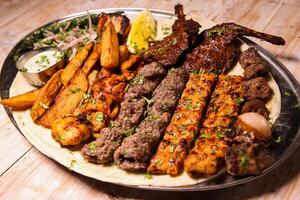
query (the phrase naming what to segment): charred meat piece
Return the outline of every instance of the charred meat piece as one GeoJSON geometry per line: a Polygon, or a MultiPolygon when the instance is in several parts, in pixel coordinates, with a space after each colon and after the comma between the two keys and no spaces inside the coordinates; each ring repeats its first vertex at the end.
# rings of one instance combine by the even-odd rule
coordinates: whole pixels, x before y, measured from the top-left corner
{"type": "Polygon", "coordinates": [[[257,99],[253,99],[251,100],[246,102],[243,106],[241,110],[241,113],[254,112],[255,112],[265,117],[266,118],[268,118],[269,113],[264,102],[264,101],[257,99]]]}
{"type": "Polygon", "coordinates": [[[248,143],[244,144],[235,144],[229,148],[228,149],[225,155],[226,165],[227,172],[232,175],[236,176],[257,175],[258,174],[269,165],[273,161],[273,157],[264,145],[260,143],[248,143]]]}
{"type": "Polygon", "coordinates": [[[136,129],[136,133],[126,138],[125,139],[120,147],[115,151],[114,158],[115,162],[120,168],[128,170],[145,170],[147,167],[152,155],[155,151],[165,130],[171,119],[172,114],[174,111],[178,101],[178,96],[180,95],[184,88],[188,78],[188,74],[186,72],[183,68],[178,68],[176,69],[171,69],[161,83],[155,90],[153,93],[153,98],[149,101],[148,99],[149,104],[147,110],[147,116],[136,129]]]}
{"type": "Polygon", "coordinates": [[[149,48],[145,55],[146,58],[148,59],[157,61],[164,66],[172,66],[176,64],[178,60],[187,49],[191,46],[195,45],[197,40],[198,33],[200,26],[198,23],[192,20],[185,20],[185,16],[183,12],[183,6],[179,4],[175,6],[175,12],[179,18],[175,22],[172,27],[172,34],[166,37],[160,41],[154,41],[149,44],[149,48]]]}
{"type": "Polygon", "coordinates": [[[244,77],[247,81],[248,80],[252,78],[261,77],[265,76],[268,72],[266,63],[265,63],[257,52],[254,48],[250,48],[240,54],[239,62],[244,69],[244,77]]]}
{"type": "Polygon", "coordinates": [[[272,91],[266,79],[262,77],[258,77],[244,82],[243,86],[244,88],[244,97],[246,100],[259,99],[265,100],[269,98],[271,96],[272,92],[272,91]]]}
{"type": "Polygon", "coordinates": [[[251,36],[259,38],[272,43],[276,45],[284,45],[285,41],[280,37],[278,37],[255,31],[239,25],[232,23],[223,23],[215,26],[202,32],[200,36],[201,37],[201,41],[199,46],[193,49],[191,53],[187,54],[186,59],[184,63],[184,67],[190,71],[196,71],[201,69],[219,72],[225,72],[229,70],[235,63],[239,54],[239,49],[234,44],[237,42],[238,36],[251,36]]]}
{"type": "Polygon", "coordinates": [[[163,78],[166,72],[162,66],[155,62],[144,66],[145,69],[140,70],[135,78],[129,85],[128,91],[125,94],[125,100],[121,105],[120,112],[115,122],[113,122],[113,127],[103,129],[100,133],[100,137],[95,141],[90,144],[84,146],[81,152],[84,158],[88,159],[90,162],[103,163],[107,163],[113,161],[113,153],[121,143],[125,137],[130,135],[134,133],[136,128],[144,116],[144,112],[146,109],[147,104],[145,99],[141,96],[147,96],[151,95],[154,90],[159,84],[163,78]],[[149,71],[147,71],[148,67],[152,71],[153,75],[152,77],[149,71]],[[143,76],[145,72],[147,74],[147,78],[143,76]],[[96,148],[90,148],[91,144],[96,148]]]}
{"type": "Polygon", "coordinates": [[[212,95],[208,108],[205,119],[202,126],[199,137],[196,139],[194,147],[190,151],[184,162],[184,168],[189,174],[210,175],[217,173],[220,168],[224,163],[225,152],[228,145],[226,139],[227,132],[230,132],[230,126],[236,118],[238,114],[240,105],[238,100],[242,97],[243,92],[242,87],[243,78],[239,76],[222,75],[220,75],[215,89],[212,95]]]}
{"type": "Polygon", "coordinates": [[[198,126],[201,118],[204,113],[206,102],[210,96],[212,87],[213,87],[215,76],[214,74],[191,74],[185,89],[182,94],[175,112],[172,118],[171,122],[168,126],[163,139],[160,143],[155,155],[152,158],[149,166],[148,171],[152,173],[178,175],[182,166],[185,157],[187,153],[190,148],[196,134],[198,130],[198,126]]]}

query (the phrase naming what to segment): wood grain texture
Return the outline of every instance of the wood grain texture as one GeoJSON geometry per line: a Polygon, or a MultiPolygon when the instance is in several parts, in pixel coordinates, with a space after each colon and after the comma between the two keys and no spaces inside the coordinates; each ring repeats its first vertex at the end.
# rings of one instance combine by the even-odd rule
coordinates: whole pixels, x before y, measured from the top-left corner
{"type": "MultiPolygon", "coordinates": [[[[300,156],[299,149],[287,162],[265,177],[251,183],[232,188],[206,192],[199,192],[179,193],[146,191],[131,189],[90,179],[74,173],[54,162],[37,151],[17,130],[8,119],[2,107],[0,113],[0,199],[124,199],[128,198],[133,199],[240,199],[299,199],[300,193],[300,166],[299,162],[300,156]]],[[[285,38],[287,42],[286,46],[278,47],[258,40],[254,40],[275,55],[290,71],[300,82],[300,0],[246,0],[209,0],[184,0],[180,2],[184,5],[187,15],[204,17],[219,23],[231,21],[262,31],[279,35],[285,38]]],[[[161,9],[173,11],[173,7],[178,1],[129,0],[125,1],[118,0],[102,1],[66,0],[62,1],[58,0],[47,1],[33,0],[2,0],[0,8],[0,65],[2,65],[6,56],[14,45],[25,35],[34,29],[54,19],[76,12],[90,9],[116,7],[141,7],[161,9]]]]}

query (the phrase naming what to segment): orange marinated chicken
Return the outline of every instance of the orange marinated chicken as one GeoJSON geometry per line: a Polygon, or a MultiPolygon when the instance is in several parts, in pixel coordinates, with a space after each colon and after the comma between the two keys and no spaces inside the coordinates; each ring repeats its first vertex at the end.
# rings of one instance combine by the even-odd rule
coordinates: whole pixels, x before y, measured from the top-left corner
{"type": "Polygon", "coordinates": [[[157,173],[162,174],[167,173],[172,175],[176,175],[179,173],[187,153],[191,146],[191,144],[194,139],[195,135],[198,131],[198,126],[203,114],[205,108],[206,102],[210,96],[212,87],[214,83],[215,75],[213,74],[191,74],[185,89],[182,94],[181,98],[172,119],[170,124],[167,128],[165,135],[158,148],[156,153],[152,159],[148,168],[151,173],[157,173]]]}
{"type": "Polygon", "coordinates": [[[223,75],[222,73],[219,77],[215,90],[212,95],[203,125],[203,127],[200,131],[199,137],[196,139],[194,147],[189,153],[184,162],[184,168],[188,173],[206,175],[216,174],[220,168],[224,163],[224,158],[227,147],[226,138],[226,134],[230,129],[230,125],[237,116],[243,99],[242,100],[243,93],[242,86],[243,78],[239,76],[223,75]]]}

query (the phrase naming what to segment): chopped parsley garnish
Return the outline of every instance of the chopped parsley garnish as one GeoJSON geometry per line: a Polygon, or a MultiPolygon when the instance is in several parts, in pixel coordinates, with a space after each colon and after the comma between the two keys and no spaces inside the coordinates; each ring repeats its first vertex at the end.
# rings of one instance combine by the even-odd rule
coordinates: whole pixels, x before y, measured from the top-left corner
{"type": "Polygon", "coordinates": [[[74,94],[79,93],[81,90],[81,88],[77,88],[73,89],[70,89],[70,93],[71,92],[74,94]]]}
{"type": "Polygon", "coordinates": [[[291,106],[293,107],[291,108],[296,109],[300,109],[300,104],[299,103],[291,106]]]}
{"type": "Polygon", "coordinates": [[[173,38],[172,43],[172,45],[176,45],[177,43],[177,38],[173,38]]]}
{"type": "Polygon", "coordinates": [[[142,77],[136,77],[135,80],[134,78],[130,84],[133,85],[142,85],[144,82],[144,77],[140,76],[142,77]]]}
{"type": "Polygon", "coordinates": [[[174,144],[170,144],[169,152],[172,153],[175,151],[175,145],[174,144]]]}
{"type": "Polygon", "coordinates": [[[148,105],[150,105],[155,102],[154,101],[153,99],[149,99],[143,96],[141,97],[146,101],[148,105]]]}
{"type": "Polygon", "coordinates": [[[103,122],[104,120],[104,114],[102,113],[97,113],[96,116],[96,121],[99,122],[103,122]]]}
{"type": "Polygon", "coordinates": [[[240,105],[241,104],[245,102],[246,101],[242,98],[239,97],[236,99],[236,103],[240,105]]]}
{"type": "Polygon", "coordinates": [[[152,179],[152,176],[149,171],[147,171],[144,177],[146,179],[152,179]]]}
{"type": "Polygon", "coordinates": [[[281,136],[277,136],[279,137],[275,140],[275,143],[280,143],[282,139],[281,136]]]}
{"type": "Polygon", "coordinates": [[[111,127],[111,128],[115,127],[115,125],[113,121],[109,122],[109,127],[111,127]]]}
{"type": "Polygon", "coordinates": [[[131,128],[126,130],[122,133],[127,137],[130,136],[135,132],[135,128],[131,128]]]}
{"type": "Polygon", "coordinates": [[[42,56],[39,56],[37,60],[36,59],[35,63],[41,65],[39,66],[45,67],[46,65],[44,64],[50,64],[50,62],[49,58],[45,55],[40,55],[42,56]]]}
{"type": "Polygon", "coordinates": [[[200,137],[200,138],[205,139],[209,138],[209,135],[205,134],[201,134],[200,137]]]}
{"type": "Polygon", "coordinates": [[[216,131],[216,136],[220,138],[224,137],[223,136],[223,135],[221,131],[216,131]]]}
{"type": "Polygon", "coordinates": [[[79,104],[79,106],[82,106],[85,101],[90,99],[91,95],[89,92],[85,94],[84,95],[79,104]]]}
{"type": "Polygon", "coordinates": [[[225,30],[221,28],[216,28],[214,29],[213,29],[208,32],[208,36],[216,35],[221,36],[224,32],[225,30]]]}
{"type": "Polygon", "coordinates": [[[291,95],[291,93],[287,91],[284,92],[285,95],[290,97],[291,95]]]}
{"type": "Polygon", "coordinates": [[[162,160],[158,159],[159,160],[155,160],[154,163],[157,167],[159,165],[162,163],[162,160]]]}
{"type": "Polygon", "coordinates": [[[96,144],[93,142],[88,145],[88,149],[91,153],[95,153],[96,151],[96,144]]]}
{"type": "Polygon", "coordinates": [[[18,69],[18,71],[23,72],[27,72],[28,69],[25,67],[21,67],[23,68],[18,69]]]}
{"type": "Polygon", "coordinates": [[[159,116],[157,115],[151,115],[149,116],[145,119],[153,121],[159,118],[159,116]]]}
{"type": "Polygon", "coordinates": [[[49,108],[47,105],[41,102],[39,102],[39,106],[40,106],[45,109],[48,110],[49,108]]]}
{"type": "Polygon", "coordinates": [[[166,48],[162,47],[161,47],[157,49],[157,52],[161,54],[165,52],[166,50],[166,48]]]}
{"type": "Polygon", "coordinates": [[[242,167],[246,167],[248,165],[250,158],[247,156],[241,156],[240,161],[241,161],[240,164],[242,167]]]}

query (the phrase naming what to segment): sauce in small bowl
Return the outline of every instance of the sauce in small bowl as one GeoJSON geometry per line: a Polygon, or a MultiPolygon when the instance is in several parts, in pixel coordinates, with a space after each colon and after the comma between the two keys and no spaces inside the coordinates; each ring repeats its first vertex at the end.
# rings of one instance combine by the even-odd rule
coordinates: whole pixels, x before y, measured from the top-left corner
{"type": "Polygon", "coordinates": [[[16,64],[18,70],[20,71],[27,81],[29,83],[34,86],[39,87],[43,86],[47,81],[55,72],[64,67],[64,53],[61,49],[53,47],[45,47],[37,49],[28,52],[19,58],[16,64]]]}

